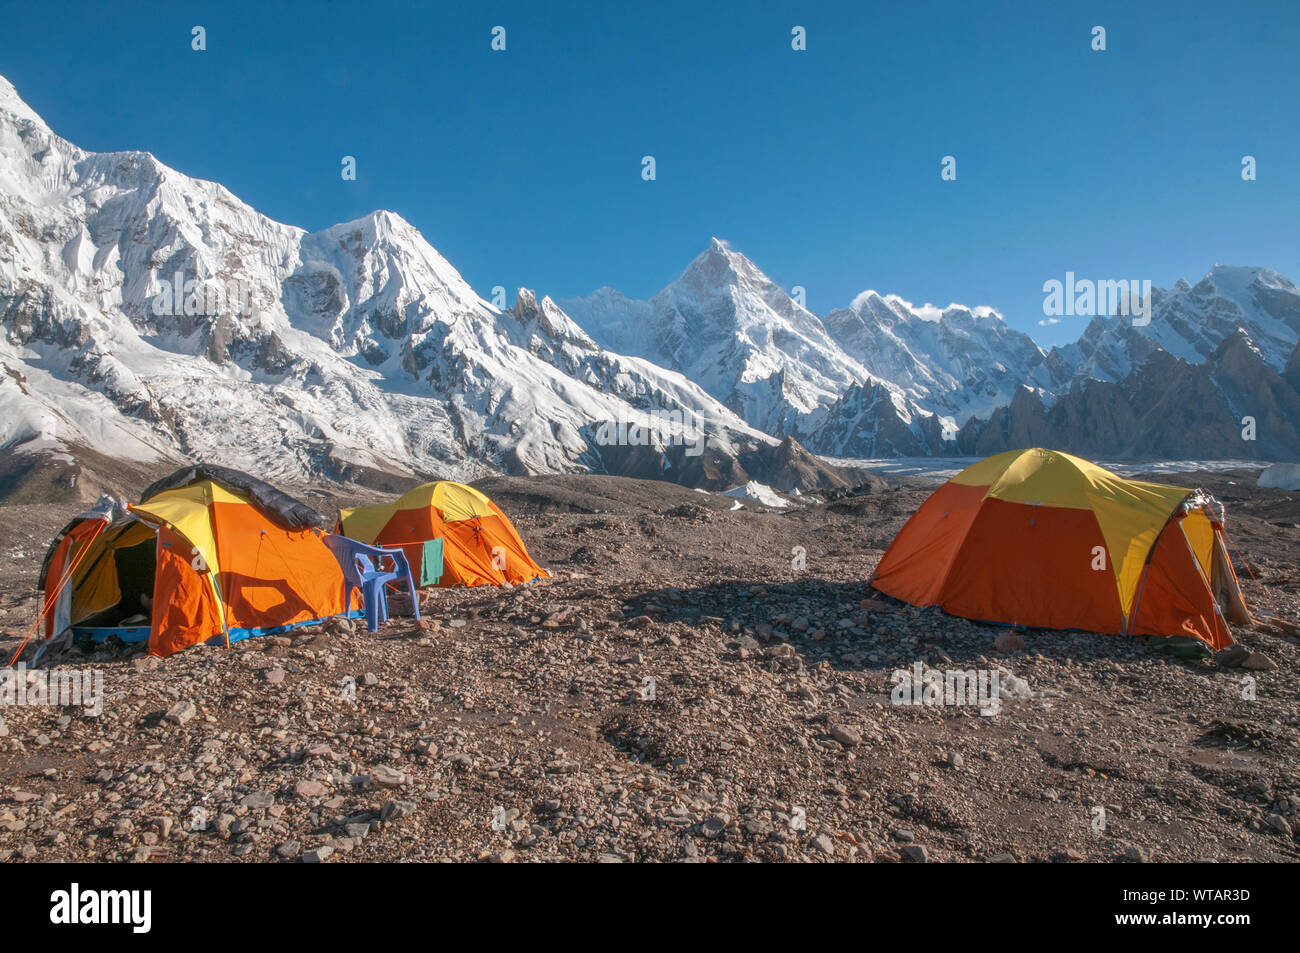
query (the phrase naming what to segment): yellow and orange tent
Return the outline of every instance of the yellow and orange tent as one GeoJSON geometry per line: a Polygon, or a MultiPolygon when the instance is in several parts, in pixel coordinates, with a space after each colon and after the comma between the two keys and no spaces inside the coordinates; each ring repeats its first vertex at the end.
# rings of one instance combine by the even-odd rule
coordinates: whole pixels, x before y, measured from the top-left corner
{"type": "Polygon", "coordinates": [[[119,506],[108,500],[72,521],[50,546],[41,575],[46,596],[44,634],[47,641],[71,629],[73,637],[88,636],[101,641],[113,636],[127,642],[147,641],[150,655],[166,656],[214,637],[226,644],[255,636],[280,632],[343,613],[343,575],[335,559],[321,540],[321,517],[311,509],[248,475],[221,467],[187,467],[147,489],[140,504],[119,506]]]}
{"type": "Polygon", "coordinates": [[[437,573],[428,573],[422,565],[426,541],[441,539],[443,566],[437,584],[443,587],[511,584],[517,585],[550,575],[532,560],[519,534],[501,509],[480,491],[460,483],[441,481],[420,485],[392,502],[340,510],[340,530],[345,536],[366,544],[403,547],[415,579],[425,581],[437,573]]]}
{"type": "Polygon", "coordinates": [[[1173,486],[1129,480],[1071,454],[1037,448],[1004,452],[967,467],[932,494],[906,523],[880,561],[870,584],[877,590],[918,606],[936,605],[954,615],[987,622],[1140,636],[1191,636],[1218,650],[1233,643],[1226,621],[1250,620],[1224,541],[1222,506],[1206,494],[1173,486]]]}

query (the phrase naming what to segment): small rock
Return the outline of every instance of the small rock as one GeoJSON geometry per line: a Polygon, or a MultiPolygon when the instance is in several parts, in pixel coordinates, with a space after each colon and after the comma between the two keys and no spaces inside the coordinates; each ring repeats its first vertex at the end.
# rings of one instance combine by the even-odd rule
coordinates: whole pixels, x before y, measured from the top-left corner
{"type": "Polygon", "coordinates": [[[725,829],[729,819],[724,815],[716,815],[708,818],[702,823],[702,831],[707,838],[713,839],[718,837],[725,829]]]}
{"type": "Polygon", "coordinates": [[[1279,667],[1276,662],[1261,653],[1252,651],[1241,661],[1240,667],[1244,669],[1256,671],[1270,671],[1275,670],[1279,667]]]}
{"type": "Polygon", "coordinates": [[[1251,653],[1245,646],[1239,643],[1235,643],[1220,651],[1214,656],[1217,663],[1224,667],[1240,667],[1242,663],[1251,653]]]}
{"type": "Polygon", "coordinates": [[[386,823],[395,823],[408,817],[414,812],[416,805],[412,802],[389,799],[382,805],[380,819],[386,823]]]}
{"type": "Polygon", "coordinates": [[[294,793],[296,797],[303,798],[316,798],[325,797],[328,793],[327,787],[321,782],[314,780],[301,780],[296,783],[294,787],[294,793]]]}
{"type": "Polygon", "coordinates": [[[832,724],[829,730],[832,737],[843,746],[850,747],[862,744],[862,737],[860,733],[854,729],[847,726],[836,724],[832,724]]]}
{"type": "Polygon", "coordinates": [[[400,787],[407,783],[408,778],[403,772],[386,765],[378,765],[370,772],[368,780],[371,786],[389,788],[395,788],[400,787]]]}
{"type": "Polygon", "coordinates": [[[197,715],[197,708],[193,702],[188,700],[181,700],[168,709],[164,716],[164,720],[180,725],[186,724],[197,715]]]}
{"type": "Polygon", "coordinates": [[[1269,814],[1266,823],[1279,833],[1289,838],[1293,836],[1293,830],[1291,825],[1284,817],[1279,814],[1269,814]]]}

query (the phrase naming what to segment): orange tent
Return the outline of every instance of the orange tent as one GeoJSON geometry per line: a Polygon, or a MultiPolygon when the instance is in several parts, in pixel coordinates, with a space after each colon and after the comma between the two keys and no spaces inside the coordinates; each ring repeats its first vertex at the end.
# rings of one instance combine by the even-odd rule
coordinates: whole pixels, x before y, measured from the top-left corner
{"type": "Polygon", "coordinates": [[[217,636],[226,644],[255,636],[280,632],[343,613],[343,574],[321,539],[320,516],[301,503],[240,472],[209,466],[186,468],[147,489],[142,502],[131,507],[107,501],[73,521],[52,544],[41,575],[48,605],[44,633],[47,641],[71,629],[73,635],[148,642],[150,655],[165,656],[217,636]]]}
{"type": "Polygon", "coordinates": [[[1206,494],[1172,486],[1128,480],[1080,458],[1052,450],[1030,449],[1004,452],[968,467],[933,493],[904,526],[882,558],[870,583],[877,590],[918,606],[937,605],[951,614],[981,621],[1131,635],[1192,636],[1219,650],[1233,642],[1224,617],[1236,622],[1250,620],[1223,539],[1223,507],[1206,494]]]}
{"type": "Polygon", "coordinates": [[[416,580],[429,578],[422,565],[426,541],[442,538],[443,566],[439,586],[517,585],[550,575],[531,559],[517,531],[499,507],[478,490],[459,483],[443,481],[419,485],[393,502],[341,510],[340,532],[362,543],[403,547],[416,580]]]}

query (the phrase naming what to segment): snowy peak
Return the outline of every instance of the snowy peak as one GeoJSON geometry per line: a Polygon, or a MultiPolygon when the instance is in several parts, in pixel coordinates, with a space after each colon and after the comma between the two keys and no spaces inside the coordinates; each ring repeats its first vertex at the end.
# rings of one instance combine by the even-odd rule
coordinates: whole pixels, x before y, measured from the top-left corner
{"type": "Polygon", "coordinates": [[[828,331],[850,356],[859,361],[872,375],[900,386],[911,400],[960,424],[971,416],[979,416],[1006,402],[1043,359],[1043,352],[1027,335],[1009,328],[995,309],[951,304],[944,310],[928,304],[918,307],[896,295],[882,295],[872,290],[857,295],[849,308],[833,311],[824,319],[828,331]]]}
{"type": "Polygon", "coordinates": [[[16,89],[4,76],[0,76],[0,117],[7,119],[33,124],[45,132],[49,132],[49,128],[41,117],[21,98],[16,89]]]}
{"type": "Polygon", "coordinates": [[[1300,338],[1300,289],[1278,273],[1267,268],[1215,265],[1195,286],[1181,279],[1170,289],[1152,288],[1150,322],[1141,325],[1130,317],[1115,315],[1093,317],[1076,343],[1052,349],[1036,382],[1058,392],[1075,380],[1121,381],[1159,349],[1192,364],[1205,364],[1220,343],[1240,330],[1245,333],[1259,350],[1264,362],[1280,373],[1300,338]]]}
{"type": "Polygon", "coordinates": [[[1297,290],[1295,285],[1272,269],[1246,266],[1231,266],[1216,263],[1207,273],[1202,282],[1208,281],[1227,296],[1240,298],[1256,286],[1262,289],[1285,291],[1295,294],[1297,290]]]}
{"type": "Polygon", "coordinates": [[[417,230],[397,214],[384,210],[376,210],[355,220],[331,226],[314,234],[322,240],[331,240],[351,243],[359,247],[375,248],[382,246],[393,248],[405,248],[426,243],[417,230]]]}
{"type": "Polygon", "coordinates": [[[476,294],[455,269],[413,226],[392,212],[377,211],[353,222],[343,223],[303,237],[298,253],[298,270],[286,280],[310,300],[294,299],[300,309],[310,312],[307,323],[339,346],[375,357],[378,349],[392,351],[381,339],[400,343],[413,336],[428,335],[439,323],[448,331],[461,322],[464,334],[473,334],[475,325],[493,324],[496,311],[476,294]]]}
{"type": "MultiPolygon", "coordinates": [[[[752,324],[765,328],[773,325],[773,316],[779,319],[775,330],[781,330],[781,324],[789,325],[796,333],[824,343],[825,331],[819,318],[798,304],[774,281],[745,256],[717,237],[711,239],[707,249],[693,260],[680,279],[663,290],[654,300],[702,310],[707,304],[727,300],[733,304],[731,319],[740,332],[752,324]]],[[[760,340],[766,334],[760,330],[760,340]]]]}
{"type": "Polygon", "coordinates": [[[744,255],[734,251],[722,240],[714,237],[707,248],[691,262],[675,286],[687,288],[702,296],[713,294],[730,294],[733,288],[740,287],[766,291],[778,287],[744,255]]]}
{"type": "Polygon", "coordinates": [[[570,357],[575,357],[583,352],[597,352],[601,348],[547,295],[539,302],[534,291],[526,288],[518,288],[513,308],[505,314],[508,320],[501,322],[514,343],[534,353],[546,353],[552,355],[554,364],[561,352],[570,357]]]}
{"type": "Polygon", "coordinates": [[[820,410],[832,404],[848,386],[866,381],[869,374],[828,335],[820,319],[798,304],[747,258],[715,237],[678,278],[649,301],[634,301],[608,289],[560,304],[595,340],[682,373],[743,418],[749,425],[776,436],[809,432],[820,410]]]}
{"type": "Polygon", "coordinates": [[[869,313],[879,319],[888,314],[886,322],[892,325],[895,320],[921,320],[934,323],[984,323],[987,327],[995,328],[1004,323],[1003,317],[996,309],[986,306],[969,307],[961,304],[953,303],[942,309],[929,303],[918,306],[895,294],[882,294],[869,289],[856,296],[847,310],[861,314],[869,313]]]}

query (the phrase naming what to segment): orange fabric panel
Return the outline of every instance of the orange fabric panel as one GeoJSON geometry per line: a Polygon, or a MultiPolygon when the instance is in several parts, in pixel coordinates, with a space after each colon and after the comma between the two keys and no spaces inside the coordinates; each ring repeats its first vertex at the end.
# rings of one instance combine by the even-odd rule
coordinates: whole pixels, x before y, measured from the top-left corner
{"type": "Polygon", "coordinates": [[[924,606],[939,603],[944,580],[952,563],[980,509],[987,487],[962,485],[950,482],[944,484],[923,503],[907,522],[891,544],[876,569],[872,584],[878,590],[912,604],[924,606]]]}
{"type": "Polygon", "coordinates": [[[419,579],[424,540],[443,538],[443,571],[439,587],[498,585],[507,582],[517,585],[548,574],[531,559],[520,536],[508,519],[495,503],[490,503],[495,515],[447,523],[434,507],[398,510],[376,537],[376,544],[383,546],[403,546],[414,578],[419,579]],[[493,559],[497,547],[501,548],[505,563],[504,570],[497,569],[493,559]]]}
{"type": "Polygon", "coordinates": [[[276,526],[254,506],[242,503],[213,502],[210,507],[215,533],[219,563],[218,586],[226,605],[227,624],[232,628],[267,628],[335,615],[343,612],[343,575],[335,559],[314,531],[287,531],[276,526]]]}
{"type": "Polygon", "coordinates": [[[507,580],[512,584],[517,585],[539,577],[549,578],[549,574],[538,565],[529,555],[521,538],[511,522],[494,502],[488,503],[497,517],[482,519],[489,555],[498,544],[504,549],[506,564],[504,573],[507,580]]]}
{"type": "Polygon", "coordinates": [[[221,619],[208,574],[195,571],[191,564],[190,545],[168,530],[160,529],[159,534],[149,650],[150,655],[168,656],[223,632],[221,619]]]}
{"type": "Polygon", "coordinates": [[[474,520],[447,524],[444,539],[444,574],[438,585],[456,586],[499,585],[506,579],[505,575],[494,567],[492,558],[490,528],[486,526],[487,520],[474,520]]]}
{"type": "Polygon", "coordinates": [[[1168,524],[1155,545],[1141,588],[1132,629],[1133,635],[1166,636],[1188,636],[1201,639],[1217,650],[1232,644],[1232,638],[1225,622],[1216,610],[1216,604],[1211,590],[1196,561],[1177,519],[1168,524]]]}
{"type": "Polygon", "coordinates": [[[445,524],[439,512],[431,506],[412,509],[400,509],[392,516],[379,535],[376,540],[390,540],[394,543],[408,544],[413,543],[422,543],[426,540],[442,536],[444,532],[445,524]]]}
{"type": "Polygon", "coordinates": [[[444,576],[438,585],[499,585],[505,582],[517,585],[547,574],[529,556],[521,539],[507,518],[492,504],[497,515],[447,524],[444,539],[444,576]]]}
{"type": "Polygon", "coordinates": [[[54,603],[56,599],[54,595],[59,589],[65,571],[68,567],[68,552],[82,527],[79,525],[67,534],[59,543],[49,563],[46,577],[43,581],[43,597],[49,607],[43,619],[44,637],[47,642],[55,635],[53,629],[55,621],[54,603]]]}
{"type": "Polygon", "coordinates": [[[1104,569],[1093,569],[1095,546],[1105,550],[1105,539],[1095,516],[1088,510],[1045,507],[986,498],[942,584],[939,604],[945,611],[968,618],[1037,627],[1121,633],[1123,622],[1114,572],[1107,552],[1104,569]]]}

